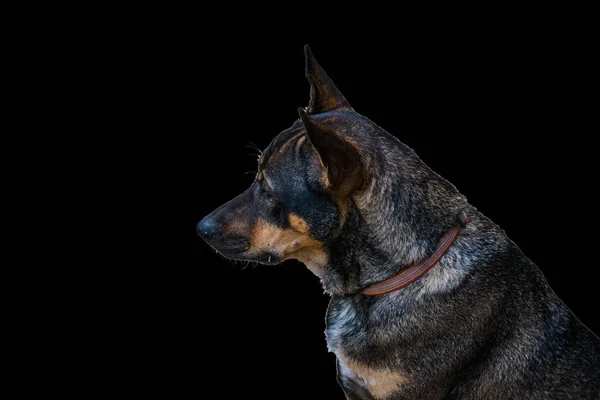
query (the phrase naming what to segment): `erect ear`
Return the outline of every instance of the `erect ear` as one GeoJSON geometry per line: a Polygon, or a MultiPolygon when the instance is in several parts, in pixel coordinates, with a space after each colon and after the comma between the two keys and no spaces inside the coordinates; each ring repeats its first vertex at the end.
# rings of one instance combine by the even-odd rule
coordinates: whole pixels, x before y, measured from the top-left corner
{"type": "Polygon", "coordinates": [[[356,148],[352,144],[341,137],[329,127],[309,115],[300,107],[298,111],[307,133],[307,136],[319,155],[321,161],[327,172],[327,182],[328,188],[337,194],[342,195],[347,195],[355,189],[359,187],[362,182],[363,176],[363,166],[356,148]]]}
{"type": "Polygon", "coordinates": [[[308,45],[305,45],[304,49],[305,53],[305,71],[306,77],[310,84],[310,98],[309,105],[307,109],[307,114],[315,114],[337,109],[344,108],[351,109],[351,106],[345,98],[315,59],[308,45]]]}

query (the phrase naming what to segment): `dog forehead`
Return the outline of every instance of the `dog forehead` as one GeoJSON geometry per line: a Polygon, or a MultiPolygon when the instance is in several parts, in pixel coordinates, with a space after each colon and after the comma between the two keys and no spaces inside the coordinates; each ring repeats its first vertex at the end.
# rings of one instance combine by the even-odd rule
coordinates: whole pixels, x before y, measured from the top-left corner
{"type": "Polygon", "coordinates": [[[262,155],[259,160],[259,170],[267,169],[276,169],[290,165],[294,165],[298,158],[300,147],[306,140],[306,134],[303,125],[297,122],[290,128],[282,132],[273,139],[262,155]]]}

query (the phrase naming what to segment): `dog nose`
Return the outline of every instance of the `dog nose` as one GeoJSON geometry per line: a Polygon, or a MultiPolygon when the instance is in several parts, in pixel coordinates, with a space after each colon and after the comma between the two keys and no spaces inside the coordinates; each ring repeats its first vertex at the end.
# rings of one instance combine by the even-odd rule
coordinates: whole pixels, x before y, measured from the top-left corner
{"type": "Polygon", "coordinates": [[[203,239],[207,241],[213,238],[216,232],[215,224],[212,218],[206,217],[197,224],[197,232],[203,239]]]}

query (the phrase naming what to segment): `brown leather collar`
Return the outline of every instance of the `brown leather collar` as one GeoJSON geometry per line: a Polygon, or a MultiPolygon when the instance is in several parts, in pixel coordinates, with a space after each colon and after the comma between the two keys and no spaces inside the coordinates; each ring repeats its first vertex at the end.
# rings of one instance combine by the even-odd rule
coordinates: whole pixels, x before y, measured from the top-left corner
{"type": "Polygon", "coordinates": [[[435,251],[431,256],[417,264],[409,267],[403,270],[397,275],[381,282],[371,285],[360,293],[369,296],[376,296],[386,294],[404,288],[420,278],[428,272],[432,267],[436,265],[454,242],[461,230],[465,227],[468,222],[467,216],[463,213],[460,221],[461,223],[445,234],[440,240],[435,251]]]}

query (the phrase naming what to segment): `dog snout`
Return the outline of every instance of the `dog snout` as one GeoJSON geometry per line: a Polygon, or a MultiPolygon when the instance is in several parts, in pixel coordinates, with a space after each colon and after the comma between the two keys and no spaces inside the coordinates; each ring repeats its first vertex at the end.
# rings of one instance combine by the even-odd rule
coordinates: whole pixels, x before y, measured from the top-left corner
{"type": "Polygon", "coordinates": [[[250,245],[249,239],[245,236],[237,234],[226,229],[224,229],[223,224],[218,217],[217,218],[212,214],[203,219],[198,223],[196,228],[199,235],[211,246],[225,255],[230,255],[242,253],[249,249],[250,245]]]}

